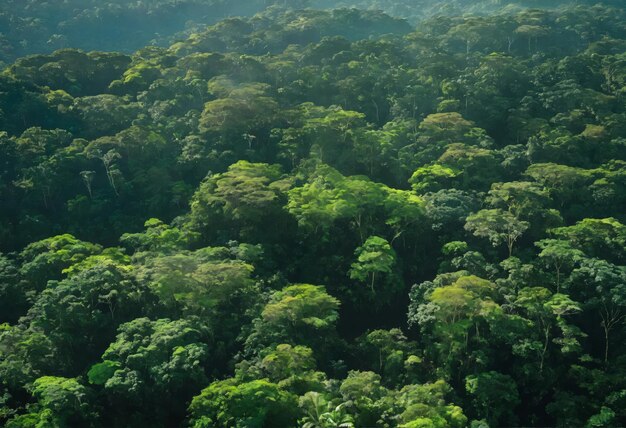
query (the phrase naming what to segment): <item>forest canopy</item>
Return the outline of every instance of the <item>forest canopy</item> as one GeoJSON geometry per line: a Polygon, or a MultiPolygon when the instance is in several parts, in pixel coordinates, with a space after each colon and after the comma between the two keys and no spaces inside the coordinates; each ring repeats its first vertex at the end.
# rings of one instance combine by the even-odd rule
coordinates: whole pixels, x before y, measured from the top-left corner
{"type": "Polygon", "coordinates": [[[0,425],[11,427],[304,427],[494,428],[504,426],[613,427],[626,425],[626,11],[621,1],[464,0],[438,1],[267,1],[185,0],[49,2],[31,0],[0,3],[0,228],[0,425]]]}

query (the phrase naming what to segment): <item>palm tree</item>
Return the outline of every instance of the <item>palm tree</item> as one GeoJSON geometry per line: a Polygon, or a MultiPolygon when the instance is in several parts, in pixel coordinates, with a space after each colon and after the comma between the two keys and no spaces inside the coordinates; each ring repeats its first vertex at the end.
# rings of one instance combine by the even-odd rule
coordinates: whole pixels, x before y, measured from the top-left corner
{"type": "Polygon", "coordinates": [[[300,400],[300,405],[305,411],[307,415],[301,420],[302,428],[354,428],[353,417],[346,412],[346,407],[350,406],[352,402],[345,402],[335,406],[324,398],[320,393],[311,391],[306,393],[300,400]]]}

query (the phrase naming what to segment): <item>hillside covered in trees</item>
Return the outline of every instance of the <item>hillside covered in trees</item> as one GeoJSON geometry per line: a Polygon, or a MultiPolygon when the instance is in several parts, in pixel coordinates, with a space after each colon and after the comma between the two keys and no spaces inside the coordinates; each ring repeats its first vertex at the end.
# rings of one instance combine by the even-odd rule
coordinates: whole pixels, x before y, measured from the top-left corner
{"type": "Polygon", "coordinates": [[[0,425],[10,428],[59,427],[329,428],[333,427],[480,428],[511,426],[617,427],[626,425],[626,12],[620,1],[339,1],[82,1],[6,1],[0,3],[0,60],[7,64],[0,73],[0,425]]]}
{"type": "MultiPolygon", "coordinates": [[[[301,9],[309,7],[320,9],[353,8],[382,11],[392,16],[406,19],[414,23],[426,18],[442,15],[485,14],[503,11],[512,11],[530,7],[554,8],[572,5],[595,5],[597,0],[362,0],[134,0],[3,0],[0,4],[0,65],[4,62],[8,63],[23,55],[46,53],[67,47],[89,50],[111,50],[129,53],[148,45],[168,46],[170,42],[228,17],[249,17],[273,5],[301,9]]],[[[603,0],[606,5],[622,5],[622,0],[603,0]]]]}

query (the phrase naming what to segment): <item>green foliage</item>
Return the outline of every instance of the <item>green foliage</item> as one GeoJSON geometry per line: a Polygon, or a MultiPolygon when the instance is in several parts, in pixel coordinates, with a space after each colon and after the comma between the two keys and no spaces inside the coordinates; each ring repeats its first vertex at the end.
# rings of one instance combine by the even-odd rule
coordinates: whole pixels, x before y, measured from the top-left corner
{"type": "Polygon", "coordinates": [[[410,379],[414,374],[413,370],[417,369],[422,361],[420,357],[410,353],[413,352],[418,352],[415,343],[409,342],[401,330],[395,328],[390,330],[376,330],[369,332],[360,339],[362,350],[361,354],[370,365],[371,369],[379,373],[383,378],[385,384],[398,384],[405,375],[410,379]]]}
{"type": "Polygon", "coordinates": [[[45,376],[37,379],[33,385],[33,395],[37,400],[36,404],[30,407],[28,415],[21,415],[9,420],[7,426],[14,427],[46,426],[67,427],[78,425],[89,426],[96,415],[92,408],[93,393],[75,379],[50,376],[45,376]]]}
{"type": "Polygon", "coordinates": [[[241,238],[248,240],[257,241],[273,240],[280,235],[281,231],[269,229],[264,233],[257,225],[269,220],[278,221],[284,217],[281,208],[285,193],[289,187],[289,181],[281,180],[280,166],[240,161],[229,167],[227,172],[213,176],[208,176],[202,183],[196,192],[191,203],[191,212],[189,218],[189,227],[207,240],[214,240],[223,241],[225,232],[233,232],[238,231],[241,238]]]}
{"type": "Polygon", "coordinates": [[[254,331],[248,339],[248,346],[271,345],[286,343],[305,345],[314,348],[327,342],[334,334],[335,325],[338,319],[339,300],[326,293],[324,287],[305,284],[297,284],[286,287],[280,291],[274,292],[255,323],[254,331]]]}
{"type": "Polygon", "coordinates": [[[276,385],[266,380],[256,380],[251,382],[238,384],[232,380],[213,382],[193,399],[189,409],[191,414],[191,421],[194,427],[206,427],[210,426],[223,427],[256,427],[291,426],[295,423],[296,417],[297,400],[295,396],[281,389],[276,385]]]}
{"type": "Polygon", "coordinates": [[[346,177],[327,165],[319,164],[304,185],[292,189],[288,192],[289,200],[285,208],[297,219],[300,226],[311,234],[322,233],[325,238],[336,224],[348,221],[363,243],[368,232],[381,231],[387,231],[392,239],[400,236],[421,220],[423,213],[423,203],[422,199],[405,191],[390,188],[382,184],[372,182],[367,177],[361,176],[346,177]],[[377,225],[377,217],[381,217],[390,230],[377,225]]]}
{"type": "Polygon", "coordinates": [[[514,380],[510,377],[493,371],[482,373],[476,376],[468,376],[466,379],[466,391],[473,396],[480,416],[486,420],[490,425],[496,425],[512,423],[511,418],[514,414],[515,406],[519,404],[519,398],[517,389],[514,380]]]}
{"type": "Polygon", "coordinates": [[[350,428],[354,426],[352,416],[346,412],[346,403],[342,403],[335,407],[318,392],[311,391],[300,397],[299,406],[307,414],[301,421],[303,428],[329,428],[333,427],[342,428],[350,428]]]}
{"type": "Polygon", "coordinates": [[[235,376],[243,381],[248,381],[261,378],[266,378],[280,387],[292,393],[301,394],[310,391],[320,391],[325,389],[326,375],[322,372],[316,370],[316,363],[312,349],[302,346],[294,346],[286,344],[282,344],[275,347],[270,347],[263,350],[254,359],[244,361],[238,364],[235,376]]]}
{"type": "Polygon", "coordinates": [[[82,261],[91,255],[98,254],[101,250],[100,246],[78,240],[72,235],[67,234],[57,236],[33,243],[28,245],[20,254],[23,263],[20,270],[25,280],[29,282],[32,288],[39,292],[44,288],[48,280],[61,279],[63,270],[82,261]]]}
{"type": "Polygon", "coordinates": [[[386,280],[385,276],[392,274],[396,261],[396,257],[395,253],[388,242],[383,238],[376,236],[371,236],[366,240],[364,244],[355,251],[356,260],[353,264],[349,273],[351,279],[355,279],[361,282],[367,282],[373,295],[376,295],[375,285],[376,275],[379,274],[386,280]]]}
{"type": "Polygon", "coordinates": [[[6,0],[0,4],[0,249],[0,425],[12,427],[351,427],[622,426],[626,424],[626,213],[626,11],[622,1],[474,0],[296,0],[235,2],[231,0],[66,1],[6,0]]]}
{"type": "Polygon", "coordinates": [[[278,108],[276,101],[267,95],[269,85],[257,84],[249,84],[228,91],[228,97],[206,102],[199,123],[201,131],[209,132],[213,131],[225,134],[229,136],[235,132],[254,137],[254,133],[258,132],[259,128],[266,126],[274,120],[274,115],[278,108]]]}
{"type": "Polygon", "coordinates": [[[152,285],[163,302],[180,307],[185,314],[209,316],[213,315],[225,305],[239,297],[244,298],[254,295],[254,284],[251,278],[253,267],[240,261],[232,260],[210,260],[204,251],[200,250],[190,254],[182,253],[170,256],[161,256],[149,262],[148,273],[153,281],[152,285]]]}
{"type": "Polygon", "coordinates": [[[158,219],[153,218],[146,221],[144,225],[146,227],[146,231],[142,233],[128,234],[123,234],[119,241],[124,245],[132,248],[136,251],[157,251],[163,253],[172,253],[187,248],[195,237],[194,234],[168,225],[158,219]]]}
{"type": "Polygon", "coordinates": [[[565,239],[584,252],[586,255],[600,257],[621,262],[626,258],[626,227],[614,218],[599,219],[587,218],[574,225],[555,229],[552,233],[558,238],[565,239]]]}
{"type": "Polygon", "coordinates": [[[88,372],[89,383],[101,386],[108,403],[107,416],[112,423],[117,424],[124,420],[126,414],[139,411],[143,406],[152,406],[154,411],[142,419],[144,423],[156,423],[160,425],[167,425],[167,421],[180,419],[185,413],[185,403],[189,400],[208,382],[207,367],[211,358],[209,347],[211,335],[207,327],[197,320],[177,320],[161,319],[154,321],[144,318],[138,318],[119,327],[117,336],[102,356],[103,362],[93,365],[88,372]],[[164,407],[157,404],[166,399],[170,404],[164,407]]]}
{"type": "Polygon", "coordinates": [[[97,385],[104,385],[115,373],[120,367],[119,363],[112,361],[107,360],[103,362],[93,365],[89,370],[87,374],[90,383],[97,385]]]}
{"type": "Polygon", "coordinates": [[[24,313],[28,306],[27,302],[28,296],[26,291],[21,283],[18,269],[15,263],[4,255],[0,253],[0,315],[0,323],[11,322],[15,322],[24,313]]]}
{"type": "Polygon", "coordinates": [[[465,229],[471,232],[477,237],[488,238],[494,247],[504,244],[507,246],[509,258],[512,254],[513,245],[519,238],[529,227],[529,223],[525,221],[521,221],[509,212],[498,209],[482,210],[467,217],[465,229]]]}
{"type": "Polygon", "coordinates": [[[563,240],[545,239],[537,242],[535,245],[539,247],[542,251],[538,254],[538,258],[556,271],[556,291],[559,292],[560,290],[562,270],[568,271],[572,269],[576,263],[580,261],[584,256],[584,252],[572,247],[571,242],[563,240]]]}
{"type": "Polygon", "coordinates": [[[424,193],[430,191],[438,191],[447,186],[450,180],[456,178],[459,173],[451,168],[437,164],[422,167],[416,170],[411,177],[409,181],[411,183],[413,190],[419,193],[424,193]]]}
{"type": "Polygon", "coordinates": [[[136,278],[125,269],[112,265],[101,265],[81,272],[59,282],[51,281],[46,289],[40,294],[28,313],[15,328],[3,334],[0,340],[4,355],[10,356],[4,367],[9,370],[8,381],[15,376],[23,377],[26,383],[32,382],[34,376],[51,363],[57,369],[51,373],[78,374],[88,365],[105,349],[114,337],[116,328],[120,324],[152,311],[157,305],[156,299],[145,285],[137,283],[136,278]]]}
{"type": "Polygon", "coordinates": [[[439,380],[429,384],[417,385],[409,385],[403,388],[400,392],[400,399],[404,402],[406,407],[404,411],[401,415],[401,420],[405,423],[399,426],[406,427],[448,427],[453,428],[467,426],[467,418],[463,413],[461,408],[453,404],[447,404],[444,397],[449,392],[450,388],[444,381],[439,380]]]}

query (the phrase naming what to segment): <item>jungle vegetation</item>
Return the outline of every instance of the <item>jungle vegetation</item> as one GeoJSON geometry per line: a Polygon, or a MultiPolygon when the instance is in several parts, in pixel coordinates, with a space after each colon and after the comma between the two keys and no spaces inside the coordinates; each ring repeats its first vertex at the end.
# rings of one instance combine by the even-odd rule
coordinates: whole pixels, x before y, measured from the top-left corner
{"type": "Polygon", "coordinates": [[[157,0],[132,2],[7,0],[0,3],[0,48],[5,65],[0,73],[0,425],[8,427],[307,427],[494,428],[504,426],[610,427],[626,426],[626,10],[621,2],[471,1],[293,1],[157,0]]]}

